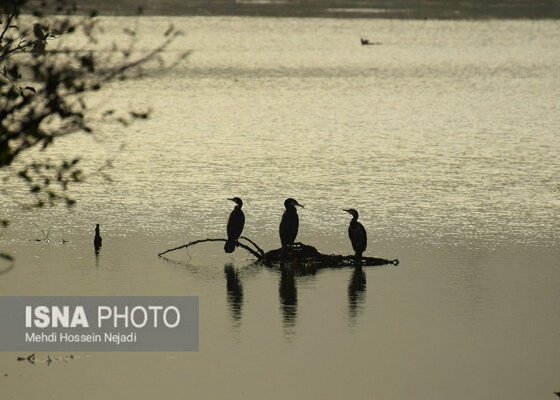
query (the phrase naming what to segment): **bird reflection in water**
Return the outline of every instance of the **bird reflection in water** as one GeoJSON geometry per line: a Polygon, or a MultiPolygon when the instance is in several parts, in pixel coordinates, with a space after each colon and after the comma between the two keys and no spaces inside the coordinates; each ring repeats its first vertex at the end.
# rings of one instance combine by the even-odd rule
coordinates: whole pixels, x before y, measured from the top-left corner
{"type": "Polygon", "coordinates": [[[357,264],[354,269],[352,273],[351,277],[349,281],[348,291],[349,309],[349,316],[351,322],[355,322],[359,313],[362,311],[365,298],[366,288],[366,277],[365,273],[362,268],[361,265],[357,264]]]}
{"type": "Polygon", "coordinates": [[[243,299],[243,287],[241,282],[237,271],[231,263],[227,263],[224,268],[224,273],[226,278],[227,296],[228,307],[230,311],[232,319],[240,322],[242,317],[243,299]]]}
{"type": "Polygon", "coordinates": [[[292,270],[288,267],[282,265],[281,270],[281,274],[279,284],[279,291],[282,315],[284,328],[291,332],[295,326],[297,314],[297,290],[295,277],[292,270]]]}

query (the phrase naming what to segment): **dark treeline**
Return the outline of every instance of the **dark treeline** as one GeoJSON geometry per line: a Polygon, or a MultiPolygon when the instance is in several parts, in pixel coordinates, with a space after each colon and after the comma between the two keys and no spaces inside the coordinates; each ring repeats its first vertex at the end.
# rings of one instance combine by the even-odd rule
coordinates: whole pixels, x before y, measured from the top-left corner
{"type": "MultiPolygon", "coordinates": [[[[376,18],[435,19],[470,19],[503,18],[560,19],[560,0],[473,0],[467,1],[445,0],[361,0],[357,1],[337,0],[119,0],[75,0],[81,10],[94,10],[106,15],[130,15],[137,14],[139,10],[146,15],[220,15],[257,16],[376,18]]],[[[39,0],[34,0],[29,3],[39,3],[39,0]]]]}

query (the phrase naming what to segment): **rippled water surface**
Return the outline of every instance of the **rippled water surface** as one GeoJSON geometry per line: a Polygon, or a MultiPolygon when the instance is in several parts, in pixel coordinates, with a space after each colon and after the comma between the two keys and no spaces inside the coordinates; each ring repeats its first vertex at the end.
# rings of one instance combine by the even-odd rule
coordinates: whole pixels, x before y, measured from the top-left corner
{"type": "MultiPolygon", "coordinates": [[[[23,212],[11,198],[2,202],[0,210],[13,221],[0,244],[18,258],[16,268],[0,277],[0,294],[68,294],[198,295],[201,300],[201,352],[189,354],[85,354],[70,363],[48,367],[17,364],[13,355],[0,355],[0,390],[12,400],[44,395],[63,399],[185,397],[199,398],[436,399],[546,399],[560,388],[559,306],[560,114],[560,23],[552,21],[422,21],[226,18],[142,18],[136,23],[146,39],[140,45],[149,50],[170,21],[185,32],[166,57],[190,48],[193,52],[185,65],[135,81],[122,82],[92,100],[93,107],[152,107],[153,118],[126,128],[105,126],[97,139],[72,137],[55,145],[53,153],[89,153],[84,162],[91,172],[109,158],[114,160],[110,183],[95,174],[73,191],[79,203],[71,213],[62,208],[23,212]],[[277,229],[286,196],[301,202],[299,239],[326,253],[350,253],[346,230],[349,218],[342,208],[357,208],[370,237],[367,255],[401,259],[401,265],[363,270],[324,270],[307,277],[251,265],[250,256],[239,250],[227,258],[219,245],[205,244],[161,261],[156,253],[197,238],[222,237],[233,195],[242,197],[247,218],[245,233],[267,249],[278,247],[277,229]],[[94,224],[100,222],[105,242],[99,258],[92,257],[91,236],[94,224]],[[50,244],[29,241],[42,236],[37,226],[52,230],[50,244]],[[360,36],[381,44],[360,47],[360,36]]],[[[107,34],[117,37],[127,18],[106,18],[107,34]]]]}

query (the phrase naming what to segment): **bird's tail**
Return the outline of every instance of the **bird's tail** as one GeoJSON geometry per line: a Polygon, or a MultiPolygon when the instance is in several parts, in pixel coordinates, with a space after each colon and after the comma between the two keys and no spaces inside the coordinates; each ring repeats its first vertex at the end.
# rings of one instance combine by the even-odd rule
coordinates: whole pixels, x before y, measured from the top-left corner
{"type": "Polygon", "coordinates": [[[224,251],[227,253],[232,253],[235,249],[236,245],[235,241],[227,240],[224,246],[224,251]]]}

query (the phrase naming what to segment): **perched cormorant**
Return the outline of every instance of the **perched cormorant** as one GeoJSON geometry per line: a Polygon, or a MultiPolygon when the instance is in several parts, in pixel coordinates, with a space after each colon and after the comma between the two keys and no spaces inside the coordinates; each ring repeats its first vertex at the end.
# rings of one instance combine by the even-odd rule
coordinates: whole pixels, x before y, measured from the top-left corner
{"type": "Polygon", "coordinates": [[[367,236],[366,231],[364,227],[358,220],[358,212],[354,209],[343,209],[347,212],[353,216],[349,226],[348,231],[349,237],[351,241],[353,249],[357,257],[361,258],[362,254],[366,249],[367,245],[367,236]]]}
{"type": "Polygon", "coordinates": [[[96,224],[95,230],[94,245],[95,251],[98,252],[102,245],[102,239],[100,235],[100,231],[99,224],[96,224]]]}
{"type": "Polygon", "coordinates": [[[242,200],[238,197],[237,197],[227,199],[236,203],[236,205],[230,214],[227,225],[227,233],[228,239],[224,246],[224,251],[227,253],[232,253],[235,249],[238,240],[243,230],[245,222],[245,217],[243,212],[241,208],[243,204],[242,200]]]}
{"type": "Polygon", "coordinates": [[[283,248],[293,245],[296,238],[298,232],[299,222],[299,218],[295,206],[303,207],[296,200],[292,198],[285,199],[284,205],[286,209],[282,217],[281,222],[279,227],[279,231],[281,242],[283,248]]]}

